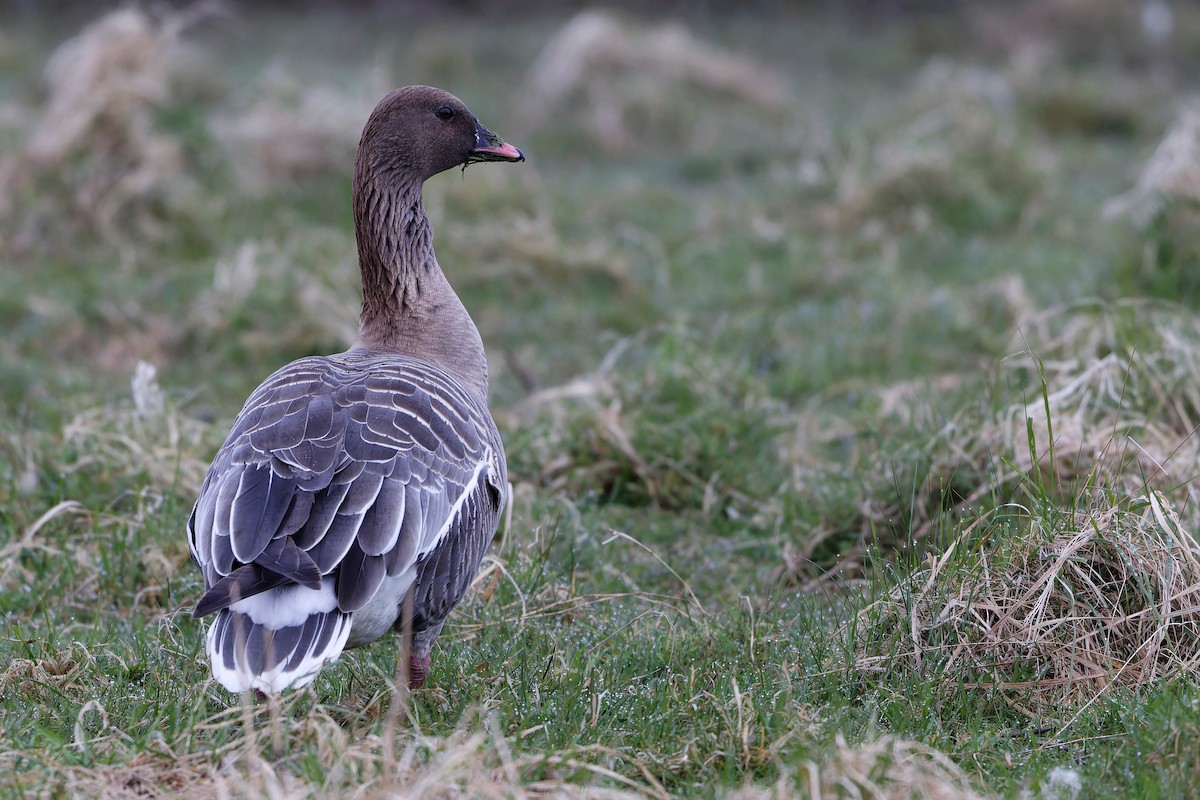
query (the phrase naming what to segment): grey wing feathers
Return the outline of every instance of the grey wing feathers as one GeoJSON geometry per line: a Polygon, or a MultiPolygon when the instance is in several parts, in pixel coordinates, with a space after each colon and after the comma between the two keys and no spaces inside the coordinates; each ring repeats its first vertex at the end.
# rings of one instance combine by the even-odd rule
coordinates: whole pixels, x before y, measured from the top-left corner
{"type": "Polygon", "coordinates": [[[385,577],[430,562],[430,553],[442,551],[445,538],[471,540],[454,546],[465,561],[418,568],[418,583],[426,572],[449,588],[428,591],[431,601],[443,596],[462,596],[457,584],[470,581],[491,538],[506,481],[500,438],[483,402],[447,376],[420,362],[392,358],[371,360],[342,357],[301,359],[275,373],[250,397],[210,469],[188,526],[192,553],[203,572],[208,589],[194,611],[197,616],[224,609],[253,594],[280,586],[321,587],[323,579],[333,578],[339,612],[353,612],[369,600],[385,577]]]}
{"type": "Polygon", "coordinates": [[[472,534],[473,531],[495,531],[502,504],[502,496],[498,488],[481,481],[470,491],[453,521],[453,528],[441,542],[418,562],[415,594],[413,600],[413,630],[418,633],[430,629],[437,630],[449,612],[458,602],[474,580],[477,568],[491,539],[472,534]],[[473,564],[470,570],[461,569],[462,564],[473,564]]]}

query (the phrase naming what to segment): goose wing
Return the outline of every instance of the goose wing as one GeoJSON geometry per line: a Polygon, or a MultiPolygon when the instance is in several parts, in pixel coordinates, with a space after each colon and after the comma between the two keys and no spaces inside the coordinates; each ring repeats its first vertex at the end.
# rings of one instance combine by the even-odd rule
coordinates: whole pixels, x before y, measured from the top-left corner
{"type": "Polygon", "coordinates": [[[270,376],[248,400],[208,473],[188,524],[190,552],[202,571],[207,589],[194,610],[196,617],[227,610],[249,616],[241,625],[226,622],[210,630],[210,642],[219,626],[229,641],[221,659],[240,647],[266,671],[288,659],[309,663],[320,638],[333,659],[346,643],[347,619],[333,635],[309,618],[352,614],[370,601],[387,577],[416,574],[432,553],[459,553],[455,576],[472,575],[494,533],[506,479],[501,441],[484,403],[443,372],[415,359],[302,358],[270,376]],[[308,625],[311,636],[273,634],[272,646],[286,651],[265,658],[244,643],[244,632],[256,626],[276,632],[308,625]]]}

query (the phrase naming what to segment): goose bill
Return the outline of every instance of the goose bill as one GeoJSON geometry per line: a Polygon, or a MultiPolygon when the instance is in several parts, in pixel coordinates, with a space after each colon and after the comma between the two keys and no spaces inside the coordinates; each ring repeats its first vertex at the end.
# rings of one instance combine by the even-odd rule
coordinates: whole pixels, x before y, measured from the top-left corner
{"type": "Polygon", "coordinates": [[[476,137],[476,145],[468,154],[467,163],[494,161],[520,162],[525,160],[523,152],[519,149],[505,142],[498,136],[477,122],[476,137]]]}

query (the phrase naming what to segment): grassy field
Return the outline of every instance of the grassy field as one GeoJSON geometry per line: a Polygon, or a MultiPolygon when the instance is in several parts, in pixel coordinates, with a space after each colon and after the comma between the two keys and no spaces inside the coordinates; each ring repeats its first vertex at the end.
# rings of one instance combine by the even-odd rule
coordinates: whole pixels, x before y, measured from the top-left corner
{"type": "Polygon", "coordinates": [[[605,14],[179,12],[162,18],[129,9],[101,18],[9,12],[0,29],[0,792],[2,797],[567,797],[1058,798],[1192,796],[1200,779],[1200,496],[1200,319],[1200,107],[1200,12],[1179,2],[1165,40],[1144,28],[1134,1],[963,4],[953,15],[707,14],[670,21],[605,14]],[[430,682],[413,696],[393,689],[396,651],[388,641],[347,655],[308,689],[257,705],[210,683],[199,624],[187,614],[202,590],[182,530],[208,462],[249,390],[288,359],[345,349],[356,331],[358,283],[348,192],[354,146],[369,109],[392,86],[422,81],[450,89],[530,160],[442,174],[426,186],[441,263],[480,327],[491,358],[493,406],[507,445],[514,499],[479,579],[435,646],[430,682]]]}

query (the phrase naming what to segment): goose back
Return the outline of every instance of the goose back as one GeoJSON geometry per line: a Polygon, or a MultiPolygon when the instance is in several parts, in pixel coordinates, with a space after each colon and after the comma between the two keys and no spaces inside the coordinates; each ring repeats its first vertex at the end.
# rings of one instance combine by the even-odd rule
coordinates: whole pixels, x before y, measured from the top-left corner
{"type": "Polygon", "coordinates": [[[228,647],[213,669],[224,685],[277,691],[281,682],[300,685],[343,648],[373,641],[398,618],[398,601],[413,585],[413,631],[436,629],[469,586],[495,530],[508,486],[503,445],[483,399],[436,366],[411,357],[352,351],[339,356],[304,358],[277,371],[251,395],[213,462],[188,525],[189,545],[209,587],[197,605],[196,615],[220,614],[209,635],[228,647]],[[391,617],[368,637],[356,635],[350,617],[380,595],[386,581],[391,617]],[[262,629],[248,655],[256,681],[272,685],[247,687],[245,675],[229,667],[231,653],[255,639],[255,625],[262,629]],[[272,591],[278,595],[268,603],[255,600],[272,591]]]}

